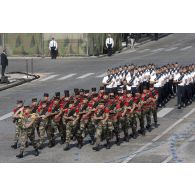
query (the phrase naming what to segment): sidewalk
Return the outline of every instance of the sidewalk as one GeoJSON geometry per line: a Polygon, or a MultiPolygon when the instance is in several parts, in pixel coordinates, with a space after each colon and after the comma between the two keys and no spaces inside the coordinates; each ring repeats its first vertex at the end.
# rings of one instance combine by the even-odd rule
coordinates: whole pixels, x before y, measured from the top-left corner
{"type": "Polygon", "coordinates": [[[39,78],[39,76],[37,75],[33,75],[20,72],[11,72],[4,75],[7,76],[9,81],[9,83],[1,83],[0,81],[0,91],[1,91],[17,86],[23,84],[27,82],[30,82],[34,80],[39,78]]]}

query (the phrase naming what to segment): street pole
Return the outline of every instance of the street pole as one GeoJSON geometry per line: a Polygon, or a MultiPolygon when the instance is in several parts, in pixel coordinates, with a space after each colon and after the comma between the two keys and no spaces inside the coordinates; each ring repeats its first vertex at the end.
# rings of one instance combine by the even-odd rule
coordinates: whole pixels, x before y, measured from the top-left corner
{"type": "Polygon", "coordinates": [[[5,47],[5,33],[3,33],[2,36],[2,46],[4,50],[5,47]]]}
{"type": "Polygon", "coordinates": [[[31,60],[31,72],[33,75],[34,70],[34,66],[33,57],[31,60]]]}
{"type": "Polygon", "coordinates": [[[26,59],[26,67],[27,79],[28,77],[28,59],[26,59]]]}
{"type": "Polygon", "coordinates": [[[42,59],[44,56],[44,33],[42,33],[42,59]]]}

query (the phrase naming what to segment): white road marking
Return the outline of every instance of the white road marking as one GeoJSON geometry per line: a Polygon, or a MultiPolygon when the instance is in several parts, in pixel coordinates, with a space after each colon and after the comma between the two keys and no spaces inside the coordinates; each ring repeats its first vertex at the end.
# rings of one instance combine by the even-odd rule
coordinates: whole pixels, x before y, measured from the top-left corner
{"type": "Polygon", "coordinates": [[[12,116],[13,112],[9,112],[11,113],[8,113],[0,117],[0,121],[4,120],[12,116]]]}
{"type": "Polygon", "coordinates": [[[139,53],[143,53],[150,50],[151,49],[145,49],[143,50],[137,52],[139,53]]]}
{"type": "Polygon", "coordinates": [[[177,125],[180,123],[186,118],[194,112],[195,112],[195,108],[192,109],[192,110],[185,115],[180,119],[178,120],[164,131],[159,135],[153,139],[151,140],[153,141],[146,144],[139,149],[135,152],[129,155],[130,156],[123,161],[121,162],[126,163],[127,163],[133,159],[137,154],[141,152],[146,148],[151,145],[162,137],[171,130],[177,125]]]}
{"type": "Polygon", "coordinates": [[[100,78],[106,76],[106,73],[104,73],[95,77],[100,78]]]}
{"type": "Polygon", "coordinates": [[[172,51],[178,48],[179,47],[171,47],[173,48],[169,48],[164,51],[168,51],[166,52],[171,51],[172,51]]]}
{"type": "Polygon", "coordinates": [[[78,79],[82,79],[94,74],[95,73],[88,73],[86,74],[85,74],[77,78],[78,79]]]}
{"type": "Polygon", "coordinates": [[[43,79],[39,80],[40,81],[46,81],[56,77],[60,75],[52,75],[50,76],[49,76],[43,79]]]}
{"type": "Polygon", "coordinates": [[[192,48],[192,46],[188,46],[186,47],[185,47],[181,49],[180,50],[180,51],[184,51],[188,49],[192,48]]]}
{"type": "Polygon", "coordinates": [[[163,117],[174,109],[175,108],[164,108],[157,113],[158,118],[162,118],[163,117]]]}
{"type": "Polygon", "coordinates": [[[155,53],[163,50],[165,48],[159,48],[154,50],[150,51],[152,52],[156,52],[155,53]]]}
{"type": "Polygon", "coordinates": [[[71,73],[73,74],[69,74],[65,76],[58,79],[56,80],[64,80],[69,78],[72,77],[78,73],[71,73]]]}

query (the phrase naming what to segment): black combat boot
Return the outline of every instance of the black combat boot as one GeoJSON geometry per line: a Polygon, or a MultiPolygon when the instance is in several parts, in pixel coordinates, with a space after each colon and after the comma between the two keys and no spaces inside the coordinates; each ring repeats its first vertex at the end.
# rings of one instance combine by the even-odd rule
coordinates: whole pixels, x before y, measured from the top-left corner
{"type": "Polygon", "coordinates": [[[52,147],[56,146],[55,145],[55,139],[53,139],[52,142],[52,147]]]}
{"type": "Polygon", "coordinates": [[[69,143],[65,143],[64,150],[65,151],[69,150],[70,148],[69,143]]]}
{"type": "Polygon", "coordinates": [[[124,139],[125,142],[129,142],[129,136],[127,132],[123,133],[125,134],[124,139]]]}
{"type": "Polygon", "coordinates": [[[149,132],[153,131],[152,130],[151,125],[147,125],[146,128],[148,131],[149,132]]]}
{"type": "Polygon", "coordinates": [[[156,121],[154,124],[155,128],[158,128],[158,125],[156,121]]]}
{"type": "Polygon", "coordinates": [[[111,145],[110,146],[110,141],[111,140],[107,139],[106,149],[110,149],[111,145]]]}
{"type": "Polygon", "coordinates": [[[77,145],[79,149],[81,149],[83,145],[83,140],[81,139],[79,139],[78,144],[79,145],[77,145]]]}
{"type": "Polygon", "coordinates": [[[43,144],[40,144],[38,147],[39,150],[42,150],[43,148],[43,144]]]}
{"type": "Polygon", "coordinates": [[[133,139],[136,139],[138,135],[136,131],[133,131],[132,136],[133,139]]]}
{"type": "Polygon", "coordinates": [[[53,147],[52,141],[49,141],[48,146],[49,148],[53,147]]]}
{"type": "Polygon", "coordinates": [[[94,149],[92,150],[99,151],[100,149],[100,145],[99,144],[97,145],[91,149],[94,149]]]}
{"type": "Polygon", "coordinates": [[[120,146],[120,138],[118,134],[116,137],[116,145],[119,146],[120,146]]]}
{"type": "Polygon", "coordinates": [[[17,143],[19,142],[15,142],[12,146],[11,144],[11,148],[16,149],[17,149],[17,143]]]}
{"type": "Polygon", "coordinates": [[[35,149],[34,154],[36,157],[37,155],[38,157],[39,153],[38,149],[35,149]]]}
{"type": "Polygon", "coordinates": [[[144,129],[140,129],[140,131],[139,131],[142,136],[145,136],[145,130],[144,129]]]}
{"type": "Polygon", "coordinates": [[[18,158],[23,158],[23,152],[20,152],[21,153],[15,156],[18,158]]]}
{"type": "Polygon", "coordinates": [[[94,145],[95,144],[95,140],[93,136],[91,136],[90,145],[94,145]]]}
{"type": "Polygon", "coordinates": [[[64,137],[61,137],[60,144],[61,145],[65,143],[65,141],[64,137]]]}

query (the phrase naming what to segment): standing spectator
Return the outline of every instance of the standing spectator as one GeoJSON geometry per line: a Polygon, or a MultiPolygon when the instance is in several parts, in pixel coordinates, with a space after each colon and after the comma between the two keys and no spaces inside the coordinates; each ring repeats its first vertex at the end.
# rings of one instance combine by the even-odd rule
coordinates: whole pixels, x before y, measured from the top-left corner
{"type": "Polygon", "coordinates": [[[2,54],[1,55],[1,67],[2,65],[1,76],[4,77],[5,75],[5,70],[7,65],[8,67],[8,61],[6,51],[6,49],[4,49],[2,54]]]}
{"type": "Polygon", "coordinates": [[[134,33],[130,33],[129,37],[130,35],[131,48],[134,49],[135,39],[135,34],[134,33]]]}
{"type": "Polygon", "coordinates": [[[51,59],[56,59],[58,51],[57,43],[54,38],[53,36],[52,39],[49,44],[49,49],[51,53],[51,59]]]}
{"type": "Polygon", "coordinates": [[[112,54],[112,50],[114,46],[114,41],[110,34],[109,34],[107,39],[106,40],[106,46],[108,50],[108,56],[111,56],[112,54]]]}

